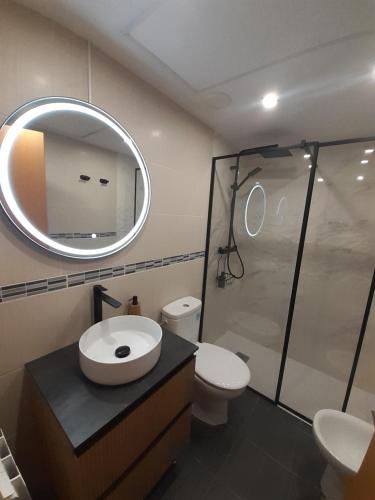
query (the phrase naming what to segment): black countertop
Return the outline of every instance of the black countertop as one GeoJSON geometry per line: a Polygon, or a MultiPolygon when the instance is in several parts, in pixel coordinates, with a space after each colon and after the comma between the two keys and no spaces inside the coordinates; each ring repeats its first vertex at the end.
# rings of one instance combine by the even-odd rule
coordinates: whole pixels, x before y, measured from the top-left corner
{"type": "Polygon", "coordinates": [[[152,370],[142,378],[128,384],[117,386],[105,386],[94,383],[87,379],[80,370],[78,342],[68,346],[26,364],[27,369],[69,440],[74,450],[78,454],[94,441],[98,436],[135,408],[175,372],[182,365],[189,360],[197,349],[197,346],[163,329],[163,335],[160,359],[152,370]]]}

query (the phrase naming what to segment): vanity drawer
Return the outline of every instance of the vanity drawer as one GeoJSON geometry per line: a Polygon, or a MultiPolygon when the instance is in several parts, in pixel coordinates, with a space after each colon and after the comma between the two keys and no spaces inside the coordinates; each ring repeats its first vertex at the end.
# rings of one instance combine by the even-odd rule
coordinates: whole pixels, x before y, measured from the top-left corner
{"type": "Polygon", "coordinates": [[[107,494],[103,495],[102,500],[141,500],[148,494],[174,461],[182,447],[188,442],[190,433],[191,411],[190,405],[176,420],[158,440],[153,447],[141,457],[141,459],[127,472],[125,476],[114,485],[107,494]]]}
{"type": "Polygon", "coordinates": [[[194,375],[194,366],[195,360],[192,360],[139,406],[83,453],[78,458],[80,476],[84,484],[88,484],[94,496],[102,492],[128,469],[134,462],[184,408],[192,402],[192,395],[194,375]]]}
{"type": "MultiPolygon", "coordinates": [[[[30,449],[23,454],[26,474],[31,483],[39,483],[34,491],[38,493],[37,498],[69,500],[94,500],[102,495],[139,460],[142,455],[153,446],[175,419],[191,405],[192,398],[195,364],[195,357],[189,361],[132,411],[102,435],[87,449],[77,456],[50,409],[40,395],[36,386],[32,382],[28,393],[31,399],[28,409],[33,408],[33,430],[24,441],[30,444],[30,449]],[[29,460],[36,461],[35,451],[40,453],[40,464],[37,469],[39,473],[31,473],[33,466],[29,460]],[[32,437],[38,436],[39,442],[32,445],[32,437]],[[45,494],[37,491],[50,490],[45,494]]],[[[165,459],[160,465],[169,461],[165,459]]],[[[31,415],[29,410],[25,415],[31,415]]]]}

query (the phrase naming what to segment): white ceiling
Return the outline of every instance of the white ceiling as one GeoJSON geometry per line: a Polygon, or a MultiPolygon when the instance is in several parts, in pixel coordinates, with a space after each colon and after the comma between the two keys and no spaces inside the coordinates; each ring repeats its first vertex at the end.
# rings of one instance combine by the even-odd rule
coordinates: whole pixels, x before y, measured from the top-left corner
{"type": "Polygon", "coordinates": [[[371,73],[375,67],[375,0],[18,0],[23,4],[40,12],[88,39],[213,128],[236,148],[250,147],[275,142],[283,144],[297,142],[302,138],[323,140],[375,134],[375,76],[371,73]],[[264,111],[260,104],[261,97],[271,90],[280,94],[279,106],[273,111],[264,111]]]}

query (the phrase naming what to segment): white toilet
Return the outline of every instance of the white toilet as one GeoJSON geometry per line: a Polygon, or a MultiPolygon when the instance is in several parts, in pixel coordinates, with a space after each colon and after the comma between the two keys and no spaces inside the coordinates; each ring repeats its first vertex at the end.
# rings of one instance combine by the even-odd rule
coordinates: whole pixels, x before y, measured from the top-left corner
{"type": "Polygon", "coordinates": [[[328,500],[342,500],[343,496],[344,482],[346,477],[351,476],[357,473],[363,460],[373,435],[374,431],[373,425],[351,415],[339,411],[328,409],[317,411],[313,421],[313,430],[316,441],[322,453],[328,464],[321,481],[322,492],[328,500]]]}
{"type": "Polygon", "coordinates": [[[165,306],[162,310],[162,319],[167,329],[191,342],[195,343],[199,348],[196,354],[195,381],[193,408],[193,415],[199,419],[211,425],[226,424],[228,417],[228,400],[238,397],[244,391],[250,380],[250,371],[246,364],[235,354],[223,348],[204,342],[199,344],[198,339],[201,308],[201,301],[193,297],[184,297],[165,306]]]}

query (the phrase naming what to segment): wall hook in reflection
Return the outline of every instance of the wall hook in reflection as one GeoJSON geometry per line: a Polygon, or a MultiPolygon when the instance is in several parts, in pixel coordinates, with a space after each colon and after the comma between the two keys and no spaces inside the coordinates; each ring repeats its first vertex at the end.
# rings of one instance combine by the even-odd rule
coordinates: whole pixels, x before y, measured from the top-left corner
{"type": "Polygon", "coordinates": [[[84,174],[81,174],[80,176],[80,180],[85,181],[89,181],[91,177],[84,174]]]}
{"type": "Polygon", "coordinates": [[[106,185],[109,183],[109,180],[104,178],[100,178],[99,180],[101,184],[106,185]]]}

